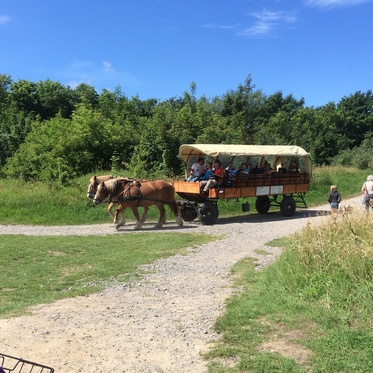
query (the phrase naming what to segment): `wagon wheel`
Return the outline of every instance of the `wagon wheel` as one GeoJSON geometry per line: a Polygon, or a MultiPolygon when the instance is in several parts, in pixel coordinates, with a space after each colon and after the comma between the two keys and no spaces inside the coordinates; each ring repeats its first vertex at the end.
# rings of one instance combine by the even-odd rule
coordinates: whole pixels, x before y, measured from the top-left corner
{"type": "Polygon", "coordinates": [[[207,202],[201,207],[200,212],[200,218],[203,224],[206,225],[213,225],[216,221],[218,219],[219,213],[218,207],[215,203],[211,202],[207,202]]]}
{"type": "Polygon", "coordinates": [[[189,222],[193,221],[198,215],[196,208],[192,206],[182,206],[181,209],[181,215],[184,221],[189,222]]]}
{"type": "Polygon", "coordinates": [[[268,196],[261,196],[257,197],[255,205],[257,211],[261,214],[266,214],[268,211],[270,207],[270,201],[268,196]]]}
{"type": "Polygon", "coordinates": [[[283,216],[289,217],[294,215],[296,208],[296,204],[293,198],[289,196],[285,196],[281,202],[280,205],[280,209],[283,216]]]}

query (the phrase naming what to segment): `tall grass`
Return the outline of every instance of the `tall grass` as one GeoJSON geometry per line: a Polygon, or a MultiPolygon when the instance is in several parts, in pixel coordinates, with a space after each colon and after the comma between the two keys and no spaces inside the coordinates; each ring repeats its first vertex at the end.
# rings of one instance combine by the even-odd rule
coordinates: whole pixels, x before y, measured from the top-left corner
{"type": "Polygon", "coordinates": [[[331,185],[336,185],[343,198],[361,193],[360,192],[362,185],[369,173],[369,171],[363,171],[352,167],[332,166],[325,166],[321,167],[315,167],[313,170],[310,185],[310,189],[307,195],[307,199],[312,204],[317,201],[322,202],[326,202],[329,189],[331,185]]]}
{"type": "Polygon", "coordinates": [[[240,285],[244,287],[243,292],[230,300],[225,315],[217,321],[216,328],[222,337],[208,354],[211,372],[237,372],[241,371],[260,372],[361,372],[373,372],[373,278],[373,214],[356,213],[344,217],[340,216],[335,220],[331,218],[327,224],[317,227],[308,226],[301,232],[286,240],[285,250],[277,262],[258,274],[252,267],[242,272],[240,285]],[[288,343],[288,349],[286,355],[279,351],[273,340],[279,335],[296,335],[296,338],[283,337],[281,343],[288,343]],[[308,359],[301,361],[297,359],[301,350],[308,350],[308,359]],[[261,346],[272,345],[269,350],[261,346]],[[293,348],[293,355],[288,353],[293,348]]]}

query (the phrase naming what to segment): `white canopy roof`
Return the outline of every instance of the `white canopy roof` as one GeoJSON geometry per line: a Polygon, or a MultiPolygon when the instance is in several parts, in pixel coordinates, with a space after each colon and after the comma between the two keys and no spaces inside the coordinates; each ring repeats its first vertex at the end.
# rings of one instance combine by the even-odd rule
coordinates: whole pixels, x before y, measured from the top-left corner
{"type": "Polygon", "coordinates": [[[275,145],[240,145],[218,144],[182,144],[179,149],[179,153],[184,162],[191,156],[189,155],[207,155],[216,158],[223,154],[233,157],[242,155],[245,156],[264,156],[275,155],[282,156],[309,157],[309,154],[302,147],[291,145],[287,146],[275,145]]]}
{"type": "Polygon", "coordinates": [[[276,156],[303,157],[306,165],[307,172],[310,172],[311,166],[310,155],[301,147],[293,145],[244,145],[232,144],[234,145],[226,144],[184,144],[180,146],[179,151],[181,158],[185,164],[188,162],[188,158],[192,155],[199,157],[200,156],[209,156],[215,158],[217,158],[223,155],[228,155],[229,157],[244,156],[258,156],[262,157],[269,156],[276,156]]]}

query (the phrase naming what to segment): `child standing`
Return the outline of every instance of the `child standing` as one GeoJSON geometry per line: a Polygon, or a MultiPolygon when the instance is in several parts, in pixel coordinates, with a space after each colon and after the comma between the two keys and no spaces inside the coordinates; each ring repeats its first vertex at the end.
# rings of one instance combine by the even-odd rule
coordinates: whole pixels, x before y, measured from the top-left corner
{"type": "Polygon", "coordinates": [[[330,204],[331,212],[334,217],[337,214],[341,200],[342,199],[340,194],[337,189],[337,186],[335,185],[331,185],[330,188],[330,192],[328,197],[328,201],[330,204]]]}

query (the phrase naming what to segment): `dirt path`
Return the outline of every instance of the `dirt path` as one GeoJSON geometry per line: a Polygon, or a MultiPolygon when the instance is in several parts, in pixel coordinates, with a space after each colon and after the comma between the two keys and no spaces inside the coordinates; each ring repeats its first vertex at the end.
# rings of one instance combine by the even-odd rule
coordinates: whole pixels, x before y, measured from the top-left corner
{"type": "MultiPolygon", "coordinates": [[[[63,300],[33,308],[30,315],[8,319],[0,319],[0,338],[1,352],[45,364],[54,367],[57,372],[206,372],[207,366],[201,355],[216,337],[212,329],[214,323],[224,310],[224,303],[232,293],[229,271],[236,262],[246,257],[259,258],[259,268],[269,265],[280,253],[280,249],[266,246],[266,242],[298,231],[307,223],[318,224],[331,217],[325,215],[330,209],[326,205],[316,209],[300,210],[291,218],[285,218],[276,213],[218,220],[215,226],[203,226],[197,221],[179,227],[173,222],[167,223],[159,232],[200,232],[225,236],[222,240],[204,245],[191,251],[187,256],[175,256],[157,261],[146,267],[147,273],[142,280],[122,285],[113,285],[100,292],[89,296],[63,300]],[[269,254],[263,256],[263,250],[269,254]]],[[[112,224],[101,225],[56,227],[0,226],[0,234],[53,235],[77,235],[134,234],[131,225],[116,233],[112,224]]],[[[361,196],[347,202],[357,209],[361,209],[361,196]]],[[[145,224],[144,231],[154,231],[151,224],[145,224]]]]}

